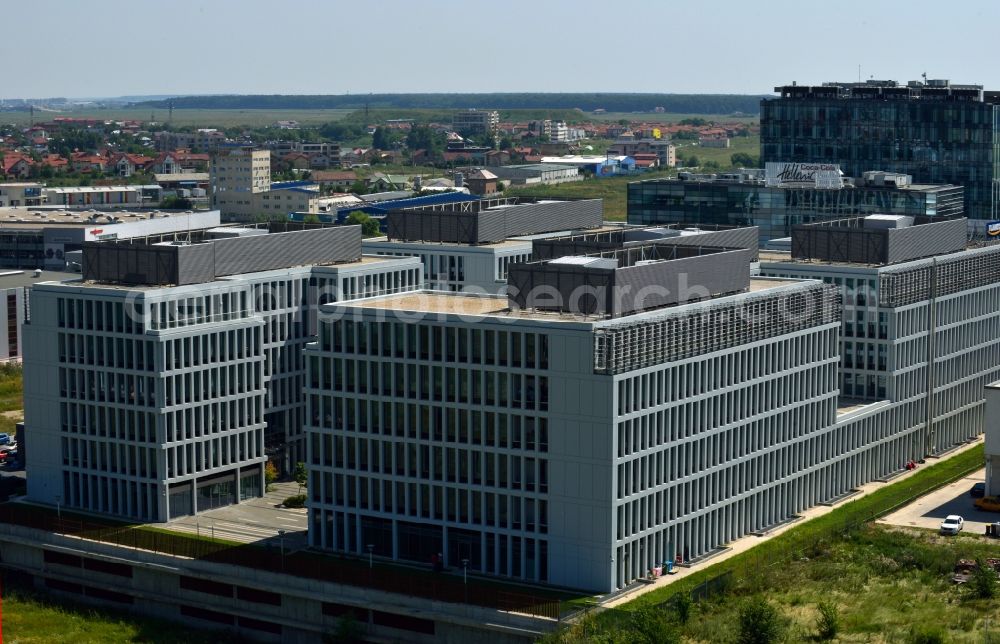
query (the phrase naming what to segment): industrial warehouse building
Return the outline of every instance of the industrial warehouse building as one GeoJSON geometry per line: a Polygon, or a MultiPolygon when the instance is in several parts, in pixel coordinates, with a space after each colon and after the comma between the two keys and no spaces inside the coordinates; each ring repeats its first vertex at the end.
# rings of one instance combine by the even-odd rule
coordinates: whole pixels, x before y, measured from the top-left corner
{"type": "Polygon", "coordinates": [[[0,269],[42,269],[60,271],[67,269],[67,253],[80,250],[84,242],[99,240],[155,239],[160,241],[185,237],[190,233],[218,226],[220,222],[220,211],[124,211],[0,208],[0,269]]]}
{"type": "Polygon", "coordinates": [[[857,485],[900,471],[908,461],[943,452],[982,432],[983,386],[1000,375],[1000,245],[966,249],[963,221],[876,219],[794,228],[792,254],[779,260],[761,257],[761,277],[749,277],[750,250],[692,246],[671,248],[667,240],[515,265],[510,283],[548,286],[544,299],[523,288],[506,298],[424,291],[329,305],[321,315],[318,342],[307,347],[310,543],[316,547],[427,563],[440,552],[445,564],[487,574],[599,591],[621,588],[666,560],[697,561],[735,538],[783,523],[810,506],[842,496],[857,485]],[[855,362],[841,370],[842,353],[849,347],[855,362]]]}
{"type": "Polygon", "coordinates": [[[263,467],[269,446],[281,449],[276,458],[286,469],[305,456],[302,444],[304,367],[301,348],[315,334],[315,308],[322,302],[419,289],[423,271],[417,259],[362,256],[360,227],[347,226],[295,232],[229,229],[194,236],[190,243],[129,243],[95,242],[84,244],[82,280],[34,285],[31,294],[31,320],[24,326],[25,364],[25,417],[32,444],[27,461],[30,500],[142,521],[163,521],[263,494],[263,467]]]}

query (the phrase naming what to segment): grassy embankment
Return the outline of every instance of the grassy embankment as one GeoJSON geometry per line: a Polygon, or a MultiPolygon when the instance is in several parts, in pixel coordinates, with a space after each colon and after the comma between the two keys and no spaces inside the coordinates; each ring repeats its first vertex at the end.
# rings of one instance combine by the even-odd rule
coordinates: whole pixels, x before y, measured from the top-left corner
{"type": "Polygon", "coordinates": [[[42,596],[20,589],[6,589],[3,599],[2,610],[4,641],[19,644],[47,644],[55,642],[72,642],[76,644],[106,644],[132,642],[164,644],[210,644],[218,642],[237,642],[241,640],[223,632],[188,629],[173,623],[104,610],[42,596]]]}
{"type": "Polygon", "coordinates": [[[951,584],[950,573],[959,558],[1000,557],[998,542],[970,534],[947,538],[927,530],[893,528],[863,523],[893,510],[982,466],[984,449],[980,446],[921,470],[908,479],[887,486],[766,541],[757,546],[626,604],[623,608],[591,614],[549,640],[561,642],[613,642],[638,641],[640,624],[636,616],[665,620],[675,636],[689,642],[737,642],[738,613],[745,599],[761,595],[780,611],[786,627],[784,641],[793,642],[815,640],[819,604],[827,601],[836,606],[840,619],[840,642],[983,642],[984,632],[991,630],[1000,642],[1000,607],[996,600],[975,599],[967,588],[951,584]],[[687,623],[681,623],[675,597],[703,587],[710,580],[723,581],[721,591],[693,605],[687,623]]]}

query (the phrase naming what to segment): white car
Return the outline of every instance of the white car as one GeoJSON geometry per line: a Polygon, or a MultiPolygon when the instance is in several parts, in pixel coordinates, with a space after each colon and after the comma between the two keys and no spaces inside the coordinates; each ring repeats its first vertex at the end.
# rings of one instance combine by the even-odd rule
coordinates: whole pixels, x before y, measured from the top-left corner
{"type": "Polygon", "coordinates": [[[964,525],[964,521],[963,517],[956,515],[950,515],[945,518],[940,527],[940,534],[955,535],[963,529],[964,525]]]}

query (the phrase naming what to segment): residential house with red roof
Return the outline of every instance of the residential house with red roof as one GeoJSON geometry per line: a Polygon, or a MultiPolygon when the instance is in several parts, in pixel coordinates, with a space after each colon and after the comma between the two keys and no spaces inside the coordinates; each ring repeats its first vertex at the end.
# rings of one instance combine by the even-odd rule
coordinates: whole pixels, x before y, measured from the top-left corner
{"type": "Polygon", "coordinates": [[[652,153],[638,153],[631,155],[635,161],[635,167],[638,169],[651,169],[657,167],[659,164],[659,155],[652,153]]]}
{"type": "Polygon", "coordinates": [[[108,162],[106,157],[96,154],[92,154],[85,152],[73,152],[70,162],[73,170],[77,172],[104,172],[108,162]]]}
{"type": "Polygon", "coordinates": [[[111,156],[108,165],[118,177],[129,177],[136,173],[146,170],[155,160],[151,157],[136,154],[126,153],[118,153],[111,156]]]}
{"type": "Polygon", "coordinates": [[[58,154],[51,153],[43,155],[39,163],[39,165],[48,167],[57,172],[65,171],[69,166],[69,161],[58,154]]]}
{"type": "Polygon", "coordinates": [[[31,158],[21,153],[13,152],[4,154],[2,161],[2,174],[9,178],[15,177],[22,178],[28,177],[34,164],[31,158]]]}
{"type": "Polygon", "coordinates": [[[329,171],[317,170],[312,173],[311,179],[316,182],[325,187],[330,187],[337,190],[349,190],[358,180],[357,174],[353,171],[329,171]]]}
{"type": "Polygon", "coordinates": [[[297,152],[290,152],[278,158],[272,157],[272,171],[276,167],[287,169],[295,169],[302,170],[311,168],[311,160],[308,154],[297,152]]]}

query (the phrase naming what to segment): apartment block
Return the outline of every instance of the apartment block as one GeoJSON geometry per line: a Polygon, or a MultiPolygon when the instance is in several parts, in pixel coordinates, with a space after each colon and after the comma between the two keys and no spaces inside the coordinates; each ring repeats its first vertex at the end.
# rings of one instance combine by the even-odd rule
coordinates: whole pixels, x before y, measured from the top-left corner
{"type": "Polygon", "coordinates": [[[496,133],[499,126],[499,112],[494,110],[484,110],[470,109],[456,112],[453,116],[453,121],[452,126],[458,133],[467,134],[477,134],[496,133]]]}
{"type": "Polygon", "coordinates": [[[250,147],[240,147],[228,150],[224,150],[212,156],[210,167],[211,187],[211,200],[214,208],[219,209],[224,217],[251,220],[257,213],[255,195],[270,190],[271,184],[270,151],[264,150],[257,150],[250,147]]]}

